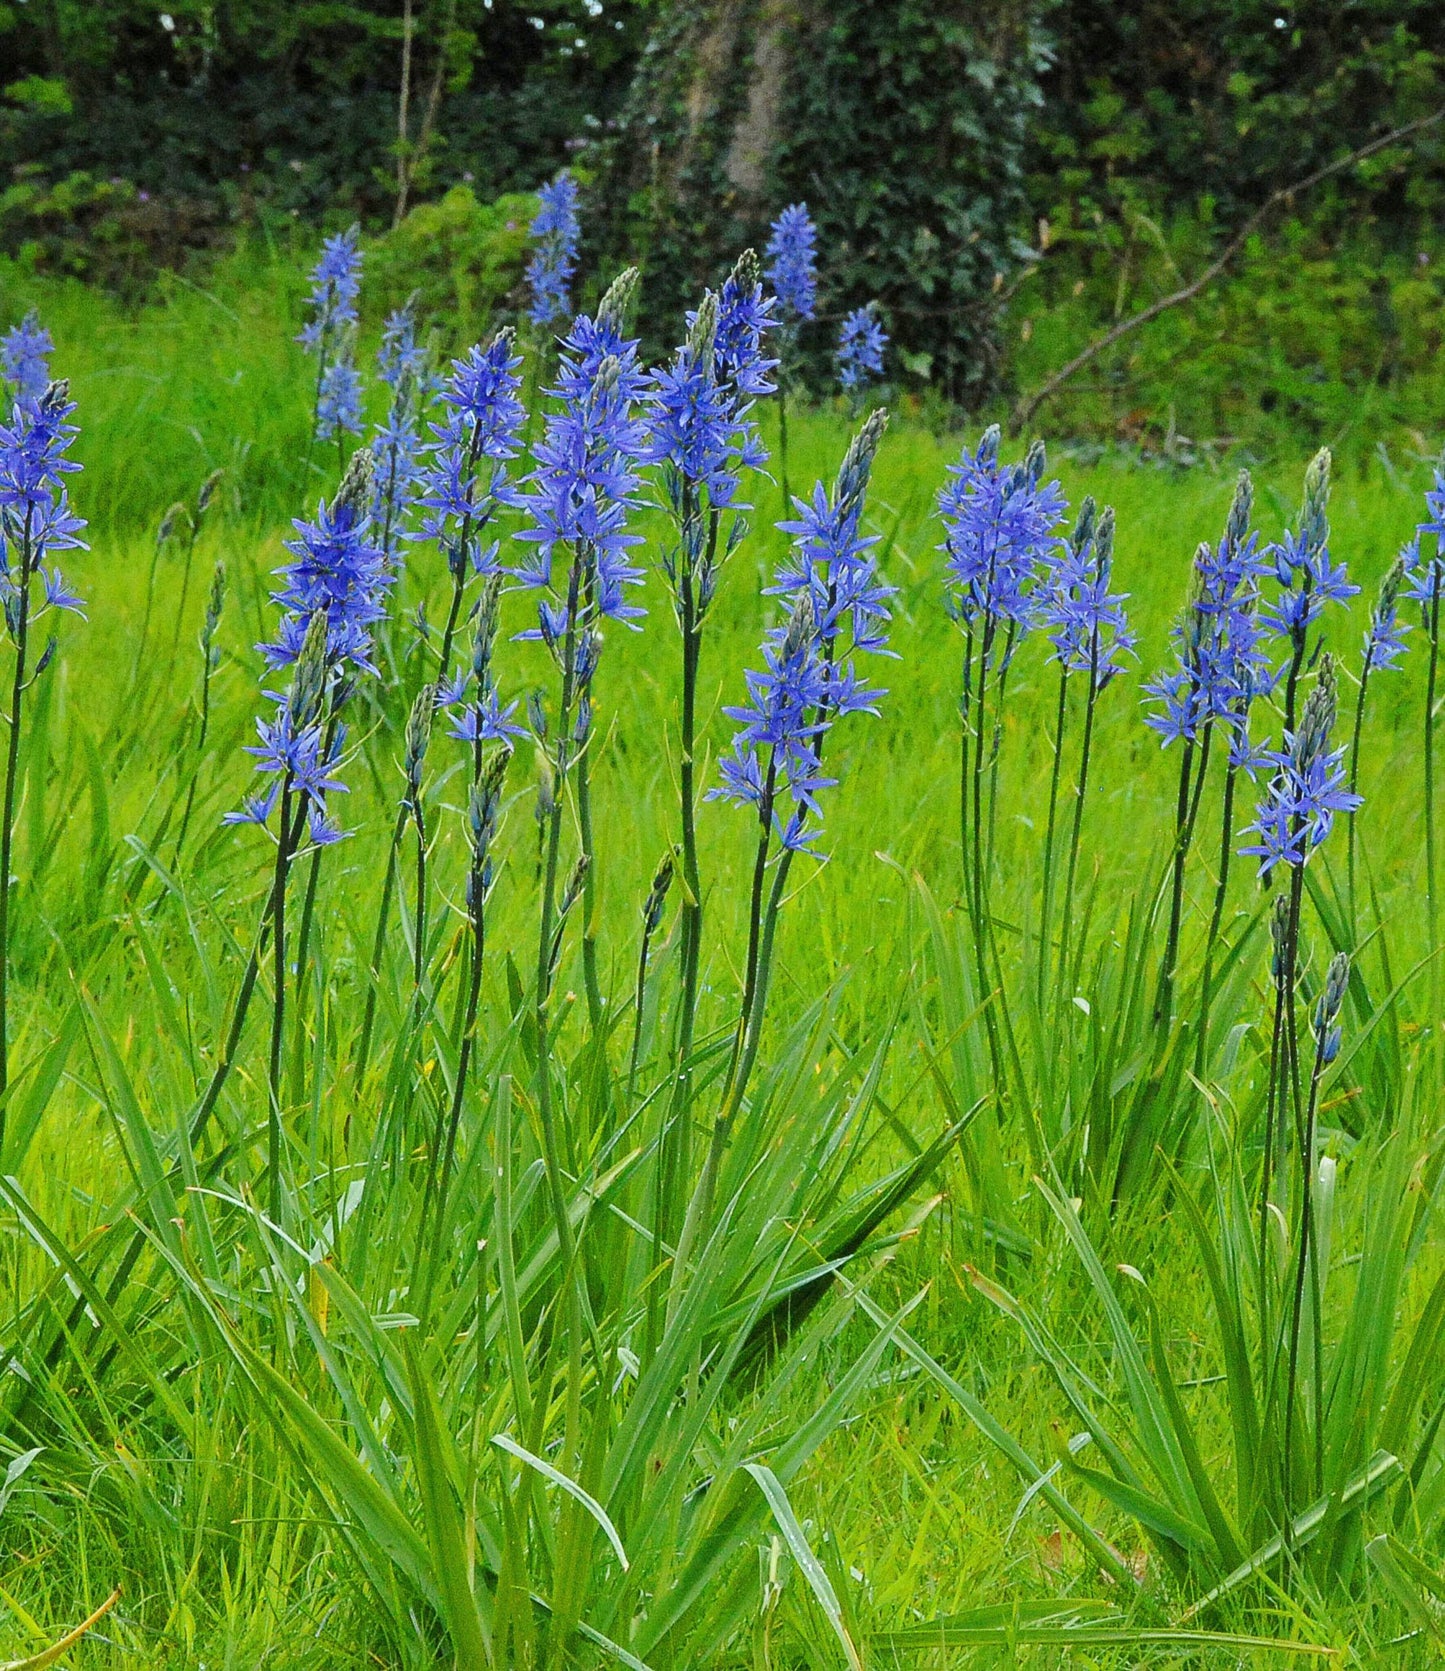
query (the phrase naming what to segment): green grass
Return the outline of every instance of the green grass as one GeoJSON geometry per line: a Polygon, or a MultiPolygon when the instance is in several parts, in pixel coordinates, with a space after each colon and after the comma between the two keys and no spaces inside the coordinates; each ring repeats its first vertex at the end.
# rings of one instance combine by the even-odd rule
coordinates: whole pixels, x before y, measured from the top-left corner
{"type": "MultiPolygon", "coordinates": [[[[326,862],[290,1133],[290,1248],[256,1216],[266,1111],[264,990],[214,1126],[192,1162],[180,1134],[214,1060],[269,873],[263,840],[218,824],[246,791],[269,574],[303,493],[298,474],[310,392],[292,317],[303,287],[294,265],[254,260],[129,315],[75,288],[41,297],[83,424],[73,498],[92,521],[93,549],[65,566],[90,601],[37,694],[23,760],[12,949],[20,1074],[7,1136],[0,1338],[25,1369],[0,1381],[0,1468],[36,1449],[0,1505],[0,1652],[32,1653],[123,1587],[76,1663],[255,1667],[469,1664],[467,1571],[508,1550],[492,1601],[524,1661],[542,1626],[505,1586],[526,1582],[656,1666],[845,1664],[820,1588],[852,1641],[999,1604],[1005,1628],[983,1663],[1059,1664],[1058,1642],[1029,1645],[1030,1605],[1112,1602],[1129,1631],[1165,1630],[1209,1587],[1200,1568],[1181,1575],[1109,1493],[1061,1473],[1056,1482],[1144,1583],[1111,1574],[983,1436],[928,1359],[1041,1460],[1080,1426],[1037,1353],[970,1274],[1004,1286],[1100,1391],[1105,1426],[1126,1430],[1125,1351],[1064,1228],[1033,1187],[1023,1097],[992,1084],[968,969],[957,819],[959,638],[942,613],[934,496],[960,440],[897,422],[882,444],[869,503],[899,617],[880,718],[851,720],[837,735],[822,864],[799,866],[784,914],[763,1069],[721,1193],[736,1213],[684,1290],[677,1374],[634,1452],[623,1451],[650,1290],[631,1219],[648,1211],[641,1146],[656,1106],[599,1166],[625,1165],[585,1232],[605,1362],[582,1362],[547,1233],[525,1023],[514,1017],[509,951],[525,986],[537,903],[530,749],[513,761],[483,984],[483,1033],[434,1328],[406,1326],[431,1092],[454,1071],[463,852],[460,756],[439,733],[428,757],[436,1001],[413,1018],[404,926],[390,944],[371,1073],[349,1072],[398,774],[405,696],[391,691],[356,725],[342,822],[356,833],[326,862]],[[715,1369],[787,1278],[810,1274],[869,1185],[931,1143],[981,1097],[983,1111],[867,1239],[787,1346],[718,1384],[715,1369]],[[634,1559],[629,1589],[585,1507],[488,1442],[500,1432],[596,1485],[634,1559]],[[208,747],[194,753],[201,611],[216,558],[230,574],[208,747]],[[192,556],[152,545],[160,514],[218,467],[228,474],[192,556]],[[819,1587],[744,1462],[769,1463],[825,1576],[819,1587]],[[192,834],[175,856],[176,819],[196,772],[192,834]],[[497,1256],[512,1215],[521,1298],[497,1256]],[[679,1624],[649,1644],[649,1622],[676,1600],[679,1624]],[[115,1277],[133,1226],[144,1236],[133,1271],[115,1277]],[[709,1527],[728,1558],[713,1571],[698,1552],[709,1527]]],[[[1167,471],[1054,458],[1071,502],[1090,492],[1118,512],[1117,575],[1140,635],[1139,666],[1102,696],[1081,867],[1087,953],[1075,1005],[1031,1019],[1028,1000],[1055,686],[1037,642],[1020,652],[1003,741],[993,909],[1027,1076],[1094,1245],[1147,1277],[1207,1469],[1223,1480],[1234,1451],[1213,1313],[1181,1190],[1217,1222],[1210,1167],[1245,1177],[1269,1039],[1266,897],[1237,865],[1226,942],[1252,935],[1221,989],[1206,1075],[1164,1078],[1167,1102],[1117,1203],[1077,1151],[1079,1109],[1133,1119],[1151,1061],[1100,1045],[1140,954],[1126,916],[1154,898],[1171,828],[1176,761],[1141,724],[1139,680],[1160,664],[1197,541],[1218,537],[1233,486],[1230,470],[1167,471]],[[1176,1177],[1151,1146],[1174,1120],[1176,1177]]],[[[1339,1166],[1328,1336],[1340,1339],[1383,1215],[1406,1203],[1389,1246],[1411,1255],[1383,1302],[1407,1340],[1439,1272],[1440,1057],[1429,1050],[1423,883],[1420,757],[1424,670],[1418,627],[1403,671],[1372,683],[1359,829],[1371,897],[1356,913],[1360,976],[1322,1123],[1339,1166]]],[[[595,770],[604,987],[630,993],[644,894],[676,832],[676,632],[655,570],[642,634],[610,633],[598,694],[606,740],[595,770]]],[[[1445,1565],[1437,1460],[1427,1449],[1419,1494],[1380,1499],[1325,1567],[1310,1557],[1232,1592],[1201,1626],[1373,1655],[1413,1629],[1387,1663],[1427,1663],[1429,1634],[1362,1552],[1364,1537],[1395,1529],[1433,1570],[1445,1565]]],[[[1345,470],[1331,501],[1332,547],[1365,590],[1328,636],[1353,670],[1368,599],[1421,510],[1425,469],[1364,461],[1345,470]]],[[[760,588],[783,553],[775,489],[759,482],[755,530],[725,574],[700,684],[713,755],[771,610],[760,588]]],[[[741,812],[707,802],[699,826],[707,900],[701,1018],[709,1036],[730,1024],[740,984],[751,832],[741,812]]],[[[570,941],[559,980],[562,1081],[579,1132],[595,1134],[599,1096],[570,941]]],[[[420,682],[405,613],[445,605],[437,553],[416,547],[388,647],[401,685],[420,682]]],[[[794,482],[832,477],[848,433],[838,412],[790,417],[794,482]]],[[[1205,839],[1191,867],[1180,989],[1197,976],[1215,855],[1205,839]]],[[[1268,538],[1295,512],[1306,447],[1259,477],[1258,525],[1268,538]]],[[[503,636],[499,678],[510,695],[546,681],[542,655],[503,636]]],[[[1445,1390],[1439,1354],[1425,1354],[1408,1439],[1417,1446],[1445,1390]]],[[[1076,1645],[1069,1663],[1124,1665],[1163,1651],[1137,1641],[1076,1645]]],[[[963,1650],[903,1647],[878,1637],[869,1663],[950,1664],[963,1650]]],[[[1313,993],[1331,948],[1328,923],[1306,907],[1307,985],[1313,993]]],[[[1334,922],[1343,832],[1312,868],[1334,922]]],[[[1284,1649],[1195,1649],[1200,1663],[1285,1663],[1284,1649]]],[[[677,960],[671,908],[652,986],[670,1004],[677,960]]],[[[1384,1342],[1381,1371],[1392,1387],[1404,1349],[1384,1342]]],[[[1147,1348],[1147,1315],[1130,1292],[1123,1301],[1147,1348]]],[[[661,1085],[655,1030],[643,1083],[661,1085]]],[[[569,1637],[580,1664],[603,1651],[569,1637]]]]}

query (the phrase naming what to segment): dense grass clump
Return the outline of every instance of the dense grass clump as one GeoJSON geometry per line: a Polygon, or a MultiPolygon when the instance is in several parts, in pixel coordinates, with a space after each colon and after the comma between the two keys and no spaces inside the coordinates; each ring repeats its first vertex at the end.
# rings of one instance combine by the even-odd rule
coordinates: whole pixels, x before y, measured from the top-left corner
{"type": "Polygon", "coordinates": [[[1425,461],[1386,472],[1297,457],[1265,470],[1163,472],[789,403],[789,506],[760,464],[780,441],[769,351],[772,302],[745,257],[657,374],[636,362],[626,277],[558,343],[505,335],[438,366],[415,319],[393,318],[365,418],[318,394],[371,353],[323,271],[302,345],[305,275],[284,262],[125,316],[72,290],[41,298],[72,412],[70,504],[90,525],[65,570],[88,602],[45,651],[17,599],[61,606],[35,506],[57,485],[14,486],[48,394],[20,402],[3,440],[13,690],[0,1224],[4,1224],[0,1489],[8,1649],[32,1654],[122,1591],[76,1655],[119,1665],[942,1664],[964,1650],[1114,1666],[1165,1653],[1263,1665],[1326,1649],[1431,1655],[1445,1592],[1441,1054],[1434,734],[1441,571],[1442,486],[1425,461]]]}

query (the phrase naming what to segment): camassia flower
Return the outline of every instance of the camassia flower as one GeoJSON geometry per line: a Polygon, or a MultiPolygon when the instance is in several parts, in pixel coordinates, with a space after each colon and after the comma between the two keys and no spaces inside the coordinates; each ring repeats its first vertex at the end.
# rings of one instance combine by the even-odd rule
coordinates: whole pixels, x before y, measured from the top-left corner
{"type": "Polygon", "coordinates": [[[1216,546],[1203,541],[1197,550],[1193,567],[1194,588],[1191,601],[1172,631],[1176,663],[1145,685],[1146,694],[1160,705],[1145,721],[1168,742],[1199,740],[1207,726],[1217,721],[1229,730],[1232,765],[1252,772],[1269,761],[1248,742],[1248,718],[1253,701],[1272,690],[1279,677],[1265,652],[1265,637],[1259,604],[1259,582],[1271,570],[1269,558],[1259,554],[1257,536],[1249,530],[1253,487],[1247,472],[1241,472],[1223,536],[1216,546]]]}
{"type": "Polygon", "coordinates": [[[1411,553],[1404,596],[1421,605],[1428,615],[1445,597],[1445,462],[1433,471],[1433,488],[1426,491],[1427,519],[1418,526],[1416,539],[1406,549],[1411,553]],[[1421,549],[1421,536],[1434,536],[1435,548],[1433,555],[1427,557],[1421,549]]]}
{"type": "Polygon", "coordinates": [[[360,434],[363,427],[361,377],[351,357],[350,343],[348,338],[339,353],[326,365],[320,381],[316,413],[316,430],[319,440],[331,440],[342,434],[360,434]]]}
{"type": "Polygon", "coordinates": [[[1278,863],[1300,868],[1331,831],[1336,814],[1354,812],[1363,801],[1346,787],[1345,749],[1330,747],[1337,700],[1332,659],[1323,654],[1316,684],[1307,699],[1296,731],[1285,733],[1282,747],[1265,756],[1274,769],[1265,797],[1256,808],[1256,820],[1245,831],[1258,839],[1240,849],[1241,853],[1259,857],[1261,874],[1266,876],[1278,863]]]}
{"type": "Polygon", "coordinates": [[[1101,690],[1123,670],[1125,660],[1136,641],[1123,606],[1128,594],[1110,592],[1115,517],[1111,506],[1096,518],[1090,515],[1076,538],[1071,540],[1035,590],[1036,620],[1053,645],[1053,657],[1070,672],[1091,675],[1095,690],[1101,690]]]}
{"type": "Polygon", "coordinates": [[[1329,530],[1327,517],[1331,456],[1328,449],[1321,449],[1307,469],[1298,531],[1286,530],[1282,540],[1270,547],[1265,557],[1280,588],[1275,600],[1261,611],[1261,621],[1291,643],[1297,661],[1302,661],[1308,628],[1319,618],[1327,602],[1345,602],[1360,590],[1349,582],[1346,565],[1331,563],[1328,545],[1329,530]]]}
{"type": "Polygon", "coordinates": [[[15,403],[10,422],[0,426],[0,595],[11,637],[19,633],[22,613],[31,625],[47,608],[82,612],[82,601],[69,591],[59,571],[45,560],[60,550],[86,548],[81,535],[86,522],[72,511],[63,478],[82,467],[66,455],[79,430],[69,421],[76,408],[70,400],[68,381],[51,382],[39,397],[15,403]],[[32,576],[41,580],[42,596],[38,603],[28,587],[32,576]]]}
{"type": "Polygon", "coordinates": [[[36,310],[32,308],[19,323],[0,337],[0,377],[9,384],[13,400],[20,402],[34,401],[44,394],[49,380],[48,364],[55,347],[50,334],[41,324],[36,310]]]}
{"type": "Polygon", "coordinates": [[[308,303],[312,315],[296,339],[308,350],[324,353],[337,333],[356,324],[362,258],[359,243],[359,226],[354,225],[345,232],[324,240],[321,255],[311,277],[311,290],[308,303]]]}
{"type": "Polygon", "coordinates": [[[576,269],[580,232],[577,183],[565,170],[538,191],[540,206],[529,230],[537,243],[525,274],[532,298],[528,313],[533,323],[542,328],[567,317],[571,307],[571,285],[576,269]]]}
{"type": "Polygon", "coordinates": [[[294,560],[275,571],[284,583],[271,597],[284,610],[275,641],[257,646],[272,668],[296,663],[312,622],[319,618],[327,623],[325,654],[328,673],[338,673],[347,668],[373,674],[371,628],[385,616],[386,594],[395,581],[381,550],[372,540],[371,506],[374,465],[369,449],[358,450],[331,505],[320,503],[315,522],[295,520],[296,537],[285,543],[294,560]]]}
{"type": "Polygon", "coordinates": [[[1386,670],[1396,666],[1405,649],[1404,637],[1409,625],[1400,620],[1398,607],[1401,595],[1412,595],[1407,589],[1420,563],[1418,536],[1403,546],[1384,578],[1371,614],[1370,625],[1365,635],[1361,672],[1363,677],[1376,670],[1386,670]]]}
{"type": "Polygon", "coordinates": [[[304,626],[289,689],[284,693],[269,692],[276,706],[271,717],[262,716],[256,722],[258,742],[246,750],[256,758],[256,770],[270,780],[261,791],[247,798],[240,809],[223,815],[226,825],[255,824],[289,845],[292,836],[285,830],[278,836],[270,830],[271,816],[295,794],[305,803],[309,837],[314,846],[330,845],[344,834],[327,816],[327,795],[347,789],[337,775],[345,742],[345,727],[328,715],[330,684],[327,655],[329,632],[325,613],[318,611],[304,626]]]}
{"type": "Polygon", "coordinates": [[[746,671],[748,703],[723,709],[738,725],[731,752],[720,760],[721,784],[708,795],[757,807],[761,823],[775,832],[785,850],[810,851],[820,832],[807,821],[822,816],[818,795],[837,781],[822,771],[823,740],[838,717],[855,712],[876,713],[881,690],[866,687],[853,666],[852,651],[884,649],[889,588],[879,580],[872,552],[876,540],[859,536],[858,526],[872,462],[887,416],[875,411],[850,446],[831,494],[818,483],[810,501],[798,500],[799,519],[779,526],[795,534],[794,556],[770,590],[791,600],[790,618],[764,638],[763,669],[746,671]]]}
{"type": "Polygon", "coordinates": [[[946,535],[944,545],[949,614],[964,627],[1005,621],[1022,633],[1032,624],[1031,590],[1057,554],[1067,504],[1057,481],[1042,482],[1046,459],[1042,443],[1035,443],[1020,463],[1004,466],[999,459],[1000,433],[997,424],[986,430],[974,452],[964,446],[958,463],[949,467],[950,480],[939,493],[938,504],[946,535]]]}
{"type": "Polygon", "coordinates": [[[381,382],[394,390],[408,377],[424,393],[431,393],[427,348],[416,339],[416,297],[412,296],[402,307],[393,311],[386,319],[377,354],[377,373],[381,382]]]}
{"type": "Polygon", "coordinates": [[[887,413],[880,409],[871,414],[852,441],[831,494],[818,482],[810,499],[795,498],[796,517],[777,526],[794,537],[793,552],[769,590],[793,600],[805,592],[810,596],[815,632],[831,658],[842,636],[851,651],[885,651],[890,599],[897,590],[881,581],[874,552],[879,538],[861,533],[861,518],[873,459],[887,423],[887,413]]]}
{"type": "MultiPolygon", "coordinates": [[[[292,667],[291,684],[285,693],[268,692],[276,707],[273,715],[257,719],[258,743],[249,750],[257,758],[257,770],[273,780],[224,821],[268,826],[273,812],[293,794],[306,802],[310,841],[319,846],[339,839],[342,833],[327,817],[327,796],[346,787],[337,777],[346,735],[337,715],[356,676],[372,672],[370,628],[385,615],[385,596],[394,579],[378,547],[371,542],[372,458],[368,449],[358,450],[331,505],[321,504],[315,523],[295,522],[297,537],[286,544],[295,560],[276,571],[285,584],[272,595],[283,611],[276,641],[258,646],[270,668],[292,667]]],[[[290,847],[294,833],[284,829],[277,838],[290,847]]]]}
{"type": "Polygon", "coordinates": [[[757,346],[738,345],[742,352],[731,368],[734,377],[722,376],[718,343],[723,320],[718,296],[708,291],[700,308],[688,316],[689,334],[668,365],[657,368],[646,379],[646,437],[641,457],[666,468],[668,494],[679,521],[709,510],[740,508],[737,498],[741,472],[764,468],[768,457],[749,415],[751,403],[741,392],[737,376],[754,383],[762,356],[757,346]]]}
{"type": "MultiPolygon", "coordinates": [[[[775,392],[774,374],[780,361],[768,355],[766,336],[777,329],[777,298],[764,292],[757,255],[750,249],[743,252],[719,292],[716,331],[714,341],[714,368],[717,381],[741,400],[752,400],[775,392]]],[[[687,316],[690,330],[695,326],[695,315],[687,316]]]]}
{"type": "Polygon", "coordinates": [[[433,423],[428,463],[416,502],[425,514],[417,537],[436,540],[443,549],[454,577],[470,572],[491,573],[497,569],[497,543],[483,543],[482,537],[498,508],[520,505],[522,497],[509,480],[507,466],[519,453],[526,413],[519,398],[521,357],[514,352],[514,332],[504,327],[485,345],[475,345],[466,355],[453,361],[441,387],[442,419],[433,423]]]}
{"type": "Polygon", "coordinates": [[[493,652],[498,625],[502,577],[494,573],[485,581],[477,607],[471,661],[437,688],[437,706],[450,714],[449,736],[472,747],[489,742],[503,742],[526,735],[526,728],[512,721],[518,702],[502,705],[492,671],[493,652]]]}
{"type": "Polygon", "coordinates": [[[765,274],[783,309],[785,318],[796,321],[813,319],[816,311],[817,287],[816,253],[817,231],[804,202],[786,207],[773,224],[766,250],[765,274]]]}
{"type": "Polygon", "coordinates": [[[535,549],[530,559],[512,572],[523,586],[547,593],[539,604],[539,629],[533,634],[554,647],[570,622],[597,616],[629,621],[644,612],[627,601],[626,589],[642,581],[642,571],[628,561],[628,553],[643,537],[628,530],[629,517],[640,501],[636,463],[647,454],[647,427],[640,413],[648,382],[638,363],[638,342],[622,337],[620,323],[636,277],[625,276],[622,295],[615,284],[594,318],[579,315],[561,346],[558,379],[548,394],[559,404],[547,417],[543,438],[537,445],[524,502],[529,524],[516,537],[535,549]],[[554,556],[560,546],[582,563],[571,567],[587,597],[552,599],[554,556]]]}
{"type": "Polygon", "coordinates": [[[882,376],[888,337],[871,304],[848,313],[841,323],[834,358],[839,384],[847,395],[856,396],[869,384],[882,376]]]}

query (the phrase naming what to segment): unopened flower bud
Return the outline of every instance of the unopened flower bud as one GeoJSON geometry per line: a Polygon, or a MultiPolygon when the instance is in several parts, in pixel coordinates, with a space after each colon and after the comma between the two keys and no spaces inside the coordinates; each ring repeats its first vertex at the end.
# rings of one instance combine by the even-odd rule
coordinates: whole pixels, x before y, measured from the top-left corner
{"type": "Polygon", "coordinates": [[[1081,503],[1071,543],[1076,553],[1083,552],[1093,539],[1097,513],[1096,501],[1092,495],[1087,495],[1081,503]]]}
{"type": "Polygon", "coordinates": [[[368,447],[361,447],[352,456],[331,506],[333,516],[345,511],[355,518],[365,513],[371,501],[375,471],[372,450],[368,447]]]}
{"type": "Polygon", "coordinates": [[[620,334],[632,309],[640,278],[639,269],[630,266],[616,277],[604,295],[597,309],[596,322],[599,326],[609,325],[620,334]]]}
{"type": "Polygon", "coordinates": [[[1253,503],[1253,482],[1248,470],[1241,469],[1237,478],[1235,490],[1226,522],[1224,539],[1231,552],[1237,552],[1247,538],[1253,503]]]}
{"type": "Polygon", "coordinates": [[[289,702],[293,724],[299,732],[314,723],[319,714],[327,677],[328,622],[325,610],[318,610],[312,616],[308,624],[301,649],[295,664],[289,702]]]}
{"type": "Polygon", "coordinates": [[[405,730],[403,771],[408,785],[410,798],[414,801],[420,791],[422,769],[428,745],[436,703],[437,690],[435,685],[427,684],[420,689],[412,705],[405,730]]]}

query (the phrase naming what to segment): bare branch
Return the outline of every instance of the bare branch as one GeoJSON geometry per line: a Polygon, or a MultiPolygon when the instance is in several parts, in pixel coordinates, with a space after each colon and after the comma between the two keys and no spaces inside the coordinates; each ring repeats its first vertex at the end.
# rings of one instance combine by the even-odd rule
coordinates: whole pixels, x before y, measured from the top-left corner
{"type": "Polygon", "coordinates": [[[1386,133],[1349,154],[1288,185],[1275,190],[1245,222],[1218,257],[1195,280],[1155,302],[1103,333],[1036,390],[1018,400],[1009,422],[1010,433],[1015,435],[1028,425],[1040,407],[1072,376],[1117,342],[1165,312],[1190,301],[1226,269],[1275,208],[1329,178],[1348,169],[1377,152],[1445,121],[1445,106],[1431,113],[1386,133]]]}

